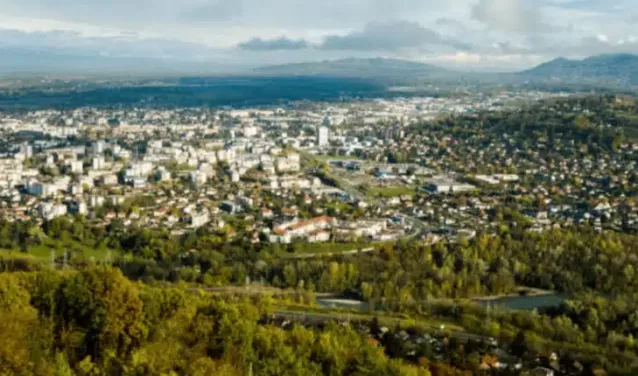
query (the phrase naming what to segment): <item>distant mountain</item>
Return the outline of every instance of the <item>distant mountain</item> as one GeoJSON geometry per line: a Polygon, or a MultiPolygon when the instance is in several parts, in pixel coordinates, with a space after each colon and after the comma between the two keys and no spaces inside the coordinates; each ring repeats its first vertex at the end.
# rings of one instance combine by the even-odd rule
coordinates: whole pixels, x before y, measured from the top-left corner
{"type": "Polygon", "coordinates": [[[568,88],[573,87],[587,88],[604,87],[619,87],[638,86],[638,56],[627,54],[593,56],[583,60],[570,60],[563,58],[556,59],[519,73],[500,73],[463,72],[448,70],[437,66],[411,61],[381,58],[361,59],[347,59],[328,61],[289,64],[261,67],[254,70],[255,74],[267,76],[306,76],[351,77],[370,79],[384,79],[391,81],[409,83],[417,81],[421,83],[434,82],[452,84],[474,83],[492,85],[515,85],[525,82],[537,83],[543,88],[554,87],[568,88]]]}
{"type": "Polygon", "coordinates": [[[556,59],[519,73],[461,72],[419,62],[386,58],[356,58],[267,66],[251,69],[246,65],[241,66],[224,63],[213,56],[194,60],[189,54],[173,56],[118,53],[106,53],[96,50],[88,51],[78,48],[53,48],[44,46],[26,47],[4,44],[0,40],[0,76],[16,76],[41,75],[65,77],[70,76],[87,76],[168,77],[187,76],[196,78],[180,82],[187,85],[208,84],[201,77],[228,77],[247,76],[251,78],[311,78],[352,79],[380,84],[386,87],[401,88],[427,87],[431,85],[448,88],[457,88],[461,86],[475,86],[483,88],[526,85],[543,89],[586,90],[600,88],[638,88],[638,56],[628,54],[600,55],[581,60],[556,59]]]}
{"type": "Polygon", "coordinates": [[[255,68],[254,73],[262,75],[283,76],[319,76],[342,77],[377,78],[397,78],[420,77],[432,75],[440,76],[449,74],[450,72],[442,68],[427,64],[405,60],[381,58],[361,59],[350,58],[346,59],[327,61],[303,63],[298,63],[255,68]]]}
{"type": "Polygon", "coordinates": [[[602,55],[590,57],[583,60],[571,60],[563,58],[559,58],[540,65],[532,69],[520,73],[520,76],[527,79],[548,81],[571,82],[598,83],[612,85],[633,86],[638,85],[638,56],[629,54],[615,54],[611,55],[602,55]]]}

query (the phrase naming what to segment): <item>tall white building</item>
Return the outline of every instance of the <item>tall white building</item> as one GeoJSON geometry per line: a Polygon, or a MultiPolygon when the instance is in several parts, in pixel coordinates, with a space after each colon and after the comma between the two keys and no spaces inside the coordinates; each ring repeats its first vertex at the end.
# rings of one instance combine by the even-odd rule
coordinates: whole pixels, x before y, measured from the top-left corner
{"type": "Polygon", "coordinates": [[[101,140],[99,140],[92,143],[92,151],[94,155],[99,155],[104,153],[106,146],[106,145],[105,141],[101,140]]]}
{"type": "Polygon", "coordinates": [[[319,126],[317,129],[317,145],[320,147],[325,147],[329,145],[329,128],[328,128],[324,126],[319,126]]]}
{"type": "Polygon", "coordinates": [[[153,172],[153,164],[149,162],[133,162],[135,163],[130,163],[125,171],[125,176],[128,178],[141,177],[145,177],[149,175],[153,172]]]}
{"type": "Polygon", "coordinates": [[[73,161],[69,163],[69,165],[71,173],[76,174],[82,174],[83,172],[83,162],[81,161],[73,161]]]}
{"type": "Polygon", "coordinates": [[[105,166],[105,161],[104,157],[100,156],[97,156],[93,158],[92,163],[92,168],[95,170],[100,170],[104,168],[105,166]]]}
{"type": "Polygon", "coordinates": [[[23,154],[25,158],[31,158],[33,155],[33,147],[27,143],[23,143],[20,147],[20,153],[23,154]]]}

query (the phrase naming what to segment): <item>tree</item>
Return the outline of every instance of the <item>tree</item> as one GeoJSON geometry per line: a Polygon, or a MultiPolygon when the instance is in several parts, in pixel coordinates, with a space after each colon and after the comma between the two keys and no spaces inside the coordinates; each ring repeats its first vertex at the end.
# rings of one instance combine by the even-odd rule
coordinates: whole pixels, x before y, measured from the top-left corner
{"type": "Polygon", "coordinates": [[[520,357],[522,357],[528,350],[526,342],[526,338],[523,330],[519,331],[516,337],[510,346],[513,355],[520,357]]]}
{"type": "Polygon", "coordinates": [[[30,293],[22,286],[25,281],[21,281],[17,275],[3,274],[0,278],[0,333],[2,333],[0,343],[0,374],[6,375],[21,374],[28,374],[34,371],[36,360],[32,358],[34,353],[45,350],[37,342],[43,338],[37,336],[42,334],[37,318],[37,312],[30,304],[30,293]]]}
{"type": "Polygon", "coordinates": [[[80,360],[88,355],[97,360],[103,360],[109,351],[118,357],[123,358],[130,354],[131,349],[138,345],[145,338],[146,330],[142,322],[143,306],[138,287],[124,277],[120,270],[104,267],[95,267],[78,273],[73,277],[63,282],[59,293],[58,304],[56,308],[58,318],[57,329],[60,333],[68,330],[81,336],[79,347],[80,360]]]}
{"type": "Polygon", "coordinates": [[[611,150],[615,152],[617,152],[620,148],[623,142],[624,138],[623,134],[619,132],[614,137],[611,144],[611,150]]]}
{"type": "Polygon", "coordinates": [[[590,123],[589,119],[585,116],[581,114],[577,116],[576,117],[573,123],[575,128],[579,130],[584,130],[590,127],[590,123]]]}
{"type": "Polygon", "coordinates": [[[284,267],[283,272],[284,282],[287,287],[292,287],[296,286],[297,282],[297,278],[295,266],[291,264],[289,264],[284,267]]]}

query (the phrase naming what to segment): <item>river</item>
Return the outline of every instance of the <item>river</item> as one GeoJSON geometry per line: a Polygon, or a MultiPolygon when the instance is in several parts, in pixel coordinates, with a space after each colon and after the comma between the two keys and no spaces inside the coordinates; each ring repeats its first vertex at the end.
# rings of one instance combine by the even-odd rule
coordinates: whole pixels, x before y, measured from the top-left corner
{"type": "MultiPolygon", "coordinates": [[[[492,307],[499,306],[514,310],[523,310],[530,311],[534,309],[542,309],[560,306],[567,298],[567,296],[555,293],[547,293],[547,294],[524,296],[510,296],[498,298],[487,298],[474,300],[478,303],[484,306],[491,305],[492,307]]],[[[317,300],[317,304],[324,308],[352,309],[365,312],[369,309],[367,303],[362,301],[344,298],[326,297],[317,300]]],[[[376,308],[382,310],[382,307],[376,308]]]]}
{"type": "Polygon", "coordinates": [[[567,298],[566,296],[558,294],[553,293],[549,294],[530,296],[517,296],[498,298],[486,300],[478,300],[480,304],[485,306],[489,304],[493,306],[500,306],[515,310],[529,310],[556,307],[560,306],[567,298]]]}

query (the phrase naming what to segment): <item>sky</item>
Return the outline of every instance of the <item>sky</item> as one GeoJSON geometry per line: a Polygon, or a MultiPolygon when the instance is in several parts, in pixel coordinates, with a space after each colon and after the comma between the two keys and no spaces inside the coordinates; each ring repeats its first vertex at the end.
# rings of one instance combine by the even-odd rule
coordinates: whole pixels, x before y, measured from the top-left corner
{"type": "Polygon", "coordinates": [[[382,57],[406,59],[460,69],[495,71],[513,71],[527,68],[557,57],[579,58],[606,53],[638,53],[638,1],[634,0],[178,0],[0,0],[0,48],[23,48],[48,50],[65,53],[121,57],[141,57],[174,61],[192,61],[230,66],[243,67],[355,57],[382,57]]]}

